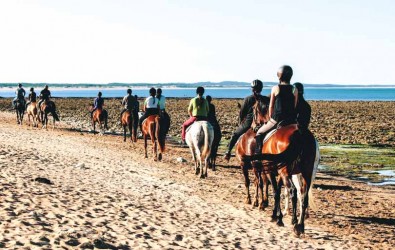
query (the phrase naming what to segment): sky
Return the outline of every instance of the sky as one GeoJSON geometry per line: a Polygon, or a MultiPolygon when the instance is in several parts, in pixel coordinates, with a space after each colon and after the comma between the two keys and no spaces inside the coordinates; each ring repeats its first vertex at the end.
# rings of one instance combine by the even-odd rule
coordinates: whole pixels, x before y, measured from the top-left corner
{"type": "Polygon", "coordinates": [[[0,82],[96,83],[122,82],[127,83],[144,83],[241,81],[249,82],[255,79],[275,82],[277,69],[284,64],[290,65],[294,71],[293,81],[305,83],[362,84],[395,84],[395,14],[395,1],[389,0],[315,0],[307,1],[279,0],[275,1],[191,0],[145,1],[117,0],[0,0],[0,82]]]}

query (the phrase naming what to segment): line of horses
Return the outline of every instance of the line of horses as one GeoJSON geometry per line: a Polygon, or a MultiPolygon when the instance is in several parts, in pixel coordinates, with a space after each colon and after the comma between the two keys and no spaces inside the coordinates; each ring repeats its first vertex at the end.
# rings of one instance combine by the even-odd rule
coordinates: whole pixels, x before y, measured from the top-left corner
{"type": "Polygon", "coordinates": [[[18,124],[22,125],[25,112],[27,113],[28,117],[28,125],[31,126],[31,118],[33,123],[33,127],[38,127],[39,122],[43,123],[42,124],[42,128],[47,128],[49,117],[48,119],[48,115],[51,114],[53,118],[53,128],[55,128],[55,121],[59,121],[58,115],[56,111],[56,106],[53,101],[47,100],[42,102],[39,109],[37,102],[31,102],[26,108],[25,101],[18,99],[16,102],[15,107],[17,119],[18,124]]]}
{"type": "MultiPolygon", "coordinates": [[[[262,210],[269,206],[268,191],[270,184],[274,194],[274,204],[271,219],[280,226],[284,225],[282,220],[284,215],[280,206],[281,189],[284,185],[286,201],[285,214],[288,210],[288,195],[291,199],[292,209],[292,222],[294,226],[294,234],[299,235],[304,233],[304,221],[307,215],[307,209],[309,202],[313,205],[313,199],[312,188],[316,173],[320,156],[319,151],[319,146],[313,134],[309,131],[300,132],[295,124],[282,124],[266,136],[261,155],[255,157],[255,131],[251,129],[241,136],[236,146],[236,155],[244,176],[246,192],[246,204],[252,204],[250,190],[249,170],[252,169],[254,174],[255,195],[253,205],[262,210]],[[297,201],[299,197],[299,218],[297,218],[297,201]]],[[[195,173],[202,178],[206,178],[208,166],[215,170],[215,164],[220,137],[216,136],[212,125],[206,121],[196,121],[187,129],[186,140],[193,158],[195,173]]],[[[147,146],[149,138],[152,143],[152,151],[155,162],[162,159],[165,148],[166,134],[162,132],[163,123],[161,115],[151,115],[142,123],[142,133],[144,141],[145,158],[148,158],[147,146]]],[[[34,121],[42,121],[43,127],[47,125],[49,112],[54,118],[54,123],[58,118],[54,103],[45,102],[41,107],[40,117],[38,113],[37,104],[33,103],[28,106],[29,124],[31,115],[34,121]]],[[[123,129],[123,140],[126,141],[126,133],[129,129],[132,144],[137,141],[137,134],[136,117],[130,111],[125,111],[120,118],[123,129]]],[[[268,111],[269,102],[265,99],[260,99],[254,106],[254,124],[263,124],[269,120],[268,111]]],[[[96,122],[103,134],[107,126],[108,113],[103,109],[96,109],[92,115],[92,125],[95,132],[96,122]]],[[[17,117],[22,123],[23,115],[21,105],[16,104],[17,117]]]]}

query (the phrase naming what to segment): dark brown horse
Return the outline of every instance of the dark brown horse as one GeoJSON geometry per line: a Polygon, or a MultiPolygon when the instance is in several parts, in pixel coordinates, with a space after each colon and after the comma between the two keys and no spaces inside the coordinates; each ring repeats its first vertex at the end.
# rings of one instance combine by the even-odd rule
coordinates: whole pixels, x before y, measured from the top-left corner
{"type": "Polygon", "coordinates": [[[17,124],[18,124],[22,125],[23,117],[24,117],[25,107],[25,101],[22,99],[18,99],[17,101],[16,99],[15,107],[17,118],[17,124]]]}
{"type": "Polygon", "coordinates": [[[162,159],[162,153],[164,152],[165,148],[165,140],[161,139],[160,122],[160,116],[158,115],[152,115],[145,119],[145,120],[142,125],[142,131],[144,139],[145,157],[146,158],[148,158],[147,149],[147,142],[149,136],[154,147],[153,148],[154,160],[157,161],[162,159]],[[158,153],[158,143],[159,145],[159,156],[158,153]]]}
{"type": "MultiPolygon", "coordinates": [[[[250,182],[248,170],[253,169],[255,177],[255,181],[254,182],[256,190],[255,191],[255,200],[253,205],[260,208],[262,210],[268,206],[268,185],[270,180],[275,180],[274,173],[262,174],[262,171],[258,171],[259,167],[255,165],[260,163],[252,162],[250,157],[254,154],[256,145],[255,140],[256,132],[252,129],[250,129],[240,137],[236,145],[236,157],[239,161],[244,177],[247,196],[244,203],[251,204],[250,188],[250,182]],[[261,202],[259,205],[259,200],[258,195],[261,194],[261,202]]],[[[258,116],[254,121],[253,127],[258,125],[262,124],[268,121],[269,117],[266,112],[269,104],[269,99],[262,97],[256,97],[258,98],[262,98],[261,103],[262,107],[262,111],[267,115],[258,116]]]]}
{"type": "Polygon", "coordinates": [[[93,131],[95,134],[95,126],[97,122],[99,124],[99,128],[101,132],[101,134],[104,134],[105,129],[108,129],[107,125],[108,115],[107,111],[106,110],[101,108],[98,108],[93,112],[92,117],[92,121],[93,131]]]}
{"type": "Polygon", "coordinates": [[[40,113],[41,119],[43,126],[42,128],[47,128],[48,120],[48,114],[50,113],[53,117],[53,128],[55,128],[55,121],[59,121],[59,118],[56,112],[56,107],[54,102],[46,100],[41,103],[40,109],[40,113]]]}
{"type": "MultiPolygon", "coordinates": [[[[283,217],[280,205],[281,188],[284,184],[291,196],[292,206],[292,222],[294,225],[294,231],[297,236],[304,232],[304,221],[306,212],[309,202],[309,198],[312,198],[312,186],[317,169],[319,156],[318,145],[312,133],[308,131],[301,133],[296,124],[285,125],[281,127],[281,123],[271,135],[266,136],[261,155],[251,159],[260,164],[253,164],[254,169],[257,173],[256,176],[260,176],[264,173],[279,174],[277,182],[273,180],[272,184],[275,191],[275,202],[272,219],[277,219],[277,225],[283,225],[282,218],[283,217]],[[296,214],[297,203],[297,190],[300,194],[301,209],[298,221],[296,214]],[[295,187],[294,181],[299,182],[295,187]],[[300,191],[296,189],[300,186],[300,191]],[[293,175],[297,178],[292,179],[293,175]]],[[[267,119],[267,108],[259,100],[254,107],[254,121],[258,121],[267,119]]],[[[243,157],[244,160],[248,158],[252,157],[243,157]]]]}
{"type": "Polygon", "coordinates": [[[137,132],[133,125],[134,121],[134,119],[138,119],[137,117],[133,117],[133,114],[128,110],[127,110],[122,114],[121,119],[121,124],[123,128],[124,134],[124,142],[126,142],[126,128],[128,128],[130,133],[132,143],[133,142],[137,142],[137,132]]]}

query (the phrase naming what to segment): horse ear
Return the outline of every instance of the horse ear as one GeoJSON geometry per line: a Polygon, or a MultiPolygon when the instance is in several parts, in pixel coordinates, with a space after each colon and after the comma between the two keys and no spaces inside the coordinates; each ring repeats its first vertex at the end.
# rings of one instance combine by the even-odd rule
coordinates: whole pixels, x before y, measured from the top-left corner
{"type": "Polygon", "coordinates": [[[239,109],[241,109],[241,105],[238,101],[237,105],[239,109]]]}

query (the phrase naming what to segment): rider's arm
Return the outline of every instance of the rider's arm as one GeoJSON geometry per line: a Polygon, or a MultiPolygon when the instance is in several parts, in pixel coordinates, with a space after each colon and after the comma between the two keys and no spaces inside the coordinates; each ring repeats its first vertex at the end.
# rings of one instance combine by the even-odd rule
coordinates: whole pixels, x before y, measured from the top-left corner
{"type": "Polygon", "coordinates": [[[188,111],[189,116],[192,117],[193,104],[194,100],[195,99],[192,99],[189,104],[188,111]]]}
{"type": "Polygon", "coordinates": [[[242,122],[244,120],[248,113],[250,108],[249,99],[249,97],[246,97],[244,100],[242,105],[240,109],[239,117],[239,121],[242,122]]]}

